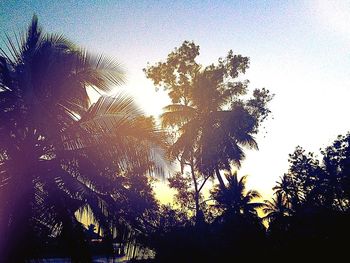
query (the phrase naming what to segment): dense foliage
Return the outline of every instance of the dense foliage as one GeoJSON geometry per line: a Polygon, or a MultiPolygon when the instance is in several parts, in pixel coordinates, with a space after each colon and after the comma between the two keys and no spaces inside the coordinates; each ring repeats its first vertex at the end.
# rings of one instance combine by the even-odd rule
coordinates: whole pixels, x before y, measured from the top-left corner
{"type": "MultiPolygon", "coordinates": [[[[168,212],[164,215],[174,214],[171,227],[163,230],[155,237],[152,245],[157,252],[155,262],[226,262],[238,260],[260,260],[266,258],[273,262],[280,262],[287,254],[289,260],[313,260],[325,258],[336,260],[343,258],[348,244],[345,241],[350,234],[349,176],[350,146],[350,133],[337,138],[332,144],[321,151],[322,158],[317,158],[314,153],[307,153],[299,145],[290,156],[289,161],[290,166],[288,172],[276,183],[274,195],[271,200],[258,201],[259,194],[253,190],[245,190],[246,177],[237,178],[237,174],[227,174],[227,183],[224,189],[219,183],[212,190],[212,197],[214,201],[208,209],[212,212],[207,223],[195,224],[189,213],[184,214],[180,217],[175,215],[186,209],[186,205],[187,196],[180,192],[177,197],[181,205],[177,211],[168,212]],[[264,215],[259,217],[258,212],[264,215]],[[189,219],[185,220],[184,215],[189,219]]],[[[187,186],[181,189],[188,189],[187,186]]]]}
{"type": "Polygon", "coordinates": [[[0,63],[0,203],[0,254],[6,262],[21,262],[25,257],[35,256],[35,252],[51,237],[63,237],[64,245],[75,260],[87,262],[89,256],[81,249],[86,242],[82,238],[82,225],[76,220],[75,212],[81,209],[89,209],[98,221],[105,237],[111,239],[111,228],[120,224],[131,225],[148,209],[154,209],[157,205],[147,181],[143,176],[147,171],[156,171],[155,163],[151,160],[155,156],[154,151],[161,143],[163,136],[156,130],[153,119],[144,117],[132,99],[120,93],[114,96],[102,95],[96,103],[91,104],[87,92],[87,88],[92,88],[103,94],[123,82],[123,73],[117,62],[101,55],[95,56],[77,47],[60,35],[43,33],[35,16],[26,33],[7,39],[7,50],[1,50],[0,63]]]}

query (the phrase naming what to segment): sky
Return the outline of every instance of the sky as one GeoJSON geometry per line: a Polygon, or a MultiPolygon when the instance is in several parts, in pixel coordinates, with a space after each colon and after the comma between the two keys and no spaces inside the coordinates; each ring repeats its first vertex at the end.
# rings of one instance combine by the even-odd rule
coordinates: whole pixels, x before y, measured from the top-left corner
{"type": "MultiPolygon", "coordinates": [[[[147,114],[157,116],[162,112],[162,108],[169,103],[166,93],[161,91],[156,92],[151,81],[146,78],[142,70],[148,63],[153,64],[166,58],[167,54],[186,40],[194,41],[200,48],[199,62],[205,65],[216,62],[219,57],[224,57],[231,48],[234,53],[250,57],[250,68],[245,77],[250,80],[250,90],[265,87],[276,95],[270,105],[272,112],[271,118],[265,122],[260,133],[256,138],[259,145],[259,151],[247,151],[247,156],[238,175],[248,175],[248,188],[253,188],[259,191],[267,198],[271,195],[273,186],[288,168],[288,154],[293,152],[297,145],[301,145],[308,151],[319,152],[319,149],[331,144],[338,134],[345,134],[349,129],[348,114],[350,110],[350,20],[350,1],[335,0],[331,1],[320,0],[280,1],[131,1],[68,1],[0,0],[0,38],[6,33],[12,34],[25,29],[34,13],[38,15],[39,21],[47,32],[61,33],[76,43],[95,53],[103,53],[116,58],[123,66],[127,74],[127,83],[117,90],[126,90],[132,94],[147,114]]],[[[169,190],[159,188],[163,198],[169,190]]]]}

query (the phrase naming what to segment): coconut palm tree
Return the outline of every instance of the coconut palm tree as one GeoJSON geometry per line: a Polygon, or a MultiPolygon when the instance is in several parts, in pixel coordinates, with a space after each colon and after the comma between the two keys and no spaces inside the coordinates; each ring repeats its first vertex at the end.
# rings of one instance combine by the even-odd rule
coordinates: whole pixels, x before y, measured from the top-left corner
{"type": "Polygon", "coordinates": [[[263,207],[265,204],[258,202],[253,202],[253,200],[262,197],[257,191],[253,190],[246,191],[246,176],[243,176],[238,180],[237,172],[236,172],[232,174],[225,174],[228,182],[227,186],[223,189],[221,185],[217,185],[211,193],[212,196],[216,203],[215,206],[221,210],[222,210],[224,214],[235,215],[240,215],[257,217],[257,209],[263,207]]]}
{"type": "Polygon", "coordinates": [[[166,62],[160,62],[153,66],[148,66],[144,71],[147,77],[153,80],[154,84],[167,90],[173,104],[166,106],[162,115],[162,126],[175,128],[176,132],[174,142],[169,149],[170,156],[177,158],[180,162],[182,172],[185,165],[189,166],[195,192],[196,210],[198,215],[200,192],[209,177],[216,176],[221,186],[226,187],[219,170],[230,170],[232,164],[239,166],[244,157],[243,147],[258,148],[253,136],[258,130],[259,124],[268,114],[267,102],[272,99],[267,90],[255,90],[251,99],[244,100],[240,97],[246,94],[248,81],[242,81],[237,78],[240,74],[244,74],[249,65],[249,58],[234,54],[231,50],[226,57],[218,59],[218,65],[213,64],[204,68],[196,62],[195,58],[199,55],[199,47],[192,42],[184,41],[182,46],[170,53],[166,62]],[[202,182],[198,183],[201,178],[202,182]]]}
{"type": "Polygon", "coordinates": [[[166,107],[162,117],[163,125],[168,126],[176,125],[180,126],[180,133],[179,137],[169,150],[175,157],[180,155],[183,162],[193,162],[196,169],[203,174],[211,174],[215,173],[220,184],[224,187],[224,182],[220,174],[221,169],[229,171],[232,163],[236,164],[239,168],[241,162],[244,157],[243,146],[250,148],[257,148],[257,144],[254,139],[253,135],[256,131],[257,120],[249,113],[249,109],[240,103],[232,103],[229,106],[229,101],[245,92],[238,89],[226,89],[222,87],[222,83],[223,73],[217,74],[219,70],[209,67],[203,71],[198,71],[194,79],[190,99],[190,105],[170,105],[166,107]]]}
{"type": "Polygon", "coordinates": [[[162,124],[167,127],[177,125],[179,128],[179,135],[174,143],[169,149],[170,155],[178,157],[182,166],[186,164],[190,166],[193,181],[197,200],[199,200],[200,192],[208,178],[215,175],[223,188],[225,185],[219,170],[230,171],[232,163],[239,167],[241,162],[245,157],[243,147],[252,148],[257,149],[257,144],[254,139],[253,135],[256,131],[258,120],[250,111],[248,106],[238,102],[229,103],[245,92],[243,88],[239,89],[235,86],[232,88],[223,88],[222,83],[223,73],[217,73],[218,69],[209,67],[202,71],[198,71],[194,78],[188,105],[173,104],[164,108],[165,112],[162,115],[162,124]],[[198,183],[198,174],[203,176],[202,184],[198,183]]]}
{"type": "Polygon", "coordinates": [[[265,214],[265,215],[262,220],[267,220],[269,223],[277,221],[282,219],[283,218],[290,216],[292,211],[289,207],[288,202],[285,196],[280,192],[275,192],[275,196],[271,201],[267,200],[265,200],[265,205],[262,210],[265,214]]]}
{"type": "Polygon", "coordinates": [[[284,174],[281,178],[280,176],[280,180],[276,182],[276,184],[273,188],[274,192],[275,190],[275,195],[283,196],[283,197],[287,203],[288,203],[290,207],[294,201],[295,203],[295,199],[297,198],[294,198],[295,194],[295,192],[293,184],[291,178],[289,178],[288,174],[284,174]]]}
{"type": "MultiPolygon", "coordinates": [[[[135,172],[140,173],[156,168],[152,159],[151,144],[159,143],[162,137],[157,134],[153,121],[144,117],[131,98],[121,94],[112,97],[104,95],[94,105],[90,103],[87,88],[91,87],[100,93],[112,91],[113,87],[123,82],[123,73],[118,63],[104,56],[95,56],[77,47],[60,35],[47,34],[43,32],[35,15],[26,33],[13,39],[7,36],[7,51],[1,49],[0,60],[0,187],[0,225],[2,240],[0,240],[0,254],[9,262],[19,262],[30,253],[29,239],[33,228],[37,235],[41,233],[53,235],[65,233],[69,236],[80,228],[74,214],[79,208],[88,204],[107,231],[110,227],[108,220],[109,211],[115,209],[117,197],[122,196],[123,189],[117,187],[121,180],[119,175],[135,172]],[[15,252],[21,248],[23,253],[15,252]]],[[[69,242],[74,242],[74,238],[67,238],[69,242]]]]}

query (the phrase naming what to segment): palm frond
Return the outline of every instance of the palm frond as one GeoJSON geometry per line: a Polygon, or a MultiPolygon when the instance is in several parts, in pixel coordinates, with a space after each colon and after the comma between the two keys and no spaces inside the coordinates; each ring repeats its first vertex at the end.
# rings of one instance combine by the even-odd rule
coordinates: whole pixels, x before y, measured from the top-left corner
{"type": "Polygon", "coordinates": [[[258,191],[254,190],[249,190],[247,193],[247,195],[251,196],[253,198],[261,198],[261,195],[258,191]]]}
{"type": "Polygon", "coordinates": [[[13,73],[11,67],[7,58],[0,56],[0,92],[2,92],[7,91],[11,89],[11,85],[13,80],[13,73]]]}
{"type": "Polygon", "coordinates": [[[81,118],[80,122],[80,126],[89,131],[101,132],[101,133],[113,131],[123,125],[132,125],[131,122],[142,115],[142,112],[138,106],[137,106],[132,98],[122,93],[115,96],[101,96],[97,102],[91,106],[89,110],[81,118]]]}
{"type": "Polygon", "coordinates": [[[196,111],[193,107],[183,105],[173,104],[174,105],[169,105],[165,107],[164,108],[164,113],[161,115],[162,125],[164,127],[174,126],[177,125],[181,127],[183,125],[194,118],[196,115],[196,111]]]}
{"type": "Polygon", "coordinates": [[[87,86],[90,86],[100,93],[101,91],[108,92],[112,90],[114,86],[118,86],[124,83],[124,71],[121,66],[116,60],[103,55],[93,55],[83,49],[79,51],[77,58],[76,74],[80,76],[87,86]]]}
{"type": "Polygon", "coordinates": [[[56,47],[54,48],[60,49],[65,51],[69,51],[73,52],[73,51],[77,50],[77,48],[74,44],[74,43],[69,40],[62,34],[52,33],[54,34],[46,34],[43,40],[43,42],[50,43],[50,45],[56,47]]]}

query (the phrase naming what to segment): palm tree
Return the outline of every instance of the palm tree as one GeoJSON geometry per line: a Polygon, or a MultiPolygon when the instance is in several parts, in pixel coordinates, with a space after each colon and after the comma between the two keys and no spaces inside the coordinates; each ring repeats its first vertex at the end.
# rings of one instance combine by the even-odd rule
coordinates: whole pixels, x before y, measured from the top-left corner
{"type": "Polygon", "coordinates": [[[292,202],[294,202],[294,197],[295,193],[291,178],[288,177],[288,174],[284,174],[281,178],[280,176],[280,180],[276,182],[276,186],[273,187],[273,191],[274,190],[276,195],[280,195],[284,197],[282,198],[285,198],[287,203],[289,203],[289,205],[292,205],[292,202]]]}
{"type": "Polygon", "coordinates": [[[291,210],[289,207],[288,202],[285,196],[285,195],[280,192],[275,192],[275,196],[271,201],[267,200],[265,200],[265,206],[263,207],[263,211],[265,215],[262,220],[267,220],[269,223],[277,221],[282,221],[280,220],[291,215],[291,210]]]}
{"type": "Polygon", "coordinates": [[[173,104],[166,106],[162,118],[162,126],[175,128],[176,134],[174,142],[169,149],[170,155],[180,161],[182,173],[185,165],[189,166],[195,190],[196,209],[199,213],[199,200],[200,192],[209,177],[216,176],[223,189],[225,184],[219,170],[231,171],[231,164],[235,164],[239,167],[240,163],[244,158],[243,147],[258,148],[253,136],[257,132],[260,124],[269,113],[267,106],[272,97],[267,90],[255,90],[251,99],[243,100],[241,96],[247,93],[248,81],[241,81],[237,79],[240,74],[244,74],[249,65],[249,58],[234,54],[231,50],[225,58],[219,58],[217,66],[213,64],[204,68],[194,60],[199,54],[199,47],[192,42],[184,41],[183,45],[169,54],[166,63],[160,62],[153,66],[148,66],[144,71],[147,77],[153,80],[155,86],[163,86],[165,90],[169,90],[168,94],[173,104]],[[201,177],[202,183],[198,182],[201,177]]]}
{"type": "Polygon", "coordinates": [[[224,187],[224,182],[219,171],[222,169],[229,171],[232,163],[236,164],[239,168],[241,160],[245,158],[242,146],[246,146],[249,148],[257,148],[257,144],[252,136],[256,131],[257,121],[243,104],[239,103],[232,103],[228,105],[229,101],[242,94],[243,90],[226,89],[222,87],[222,75],[216,76],[218,69],[214,69],[210,67],[201,72],[199,70],[194,79],[190,99],[190,105],[180,105],[176,104],[165,107],[165,111],[162,116],[163,125],[170,126],[176,125],[180,126],[180,134],[177,140],[171,147],[170,151],[175,156],[181,156],[182,163],[187,161],[203,174],[211,174],[215,173],[220,184],[224,187]]]}
{"type": "MultiPolygon", "coordinates": [[[[122,94],[111,97],[103,95],[95,104],[91,105],[87,92],[89,86],[101,93],[111,91],[113,87],[123,82],[123,73],[117,62],[101,55],[95,56],[75,46],[61,35],[45,34],[39,26],[35,15],[25,35],[15,37],[16,42],[7,37],[7,52],[1,48],[0,61],[0,152],[0,222],[1,236],[8,238],[0,242],[0,254],[10,262],[20,262],[29,252],[28,239],[34,226],[37,235],[47,229],[50,235],[66,234],[71,235],[80,227],[73,213],[88,204],[106,229],[110,229],[110,223],[107,219],[108,211],[116,208],[116,200],[123,190],[117,187],[120,180],[120,174],[141,173],[155,168],[152,158],[151,145],[159,143],[162,136],[157,135],[153,120],[144,117],[132,99],[122,94]],[[23,249],[23,253],[15,252],[15,249],[23,249]]],[[[66,239],[74,243],[74,238],[66,239]]]]}
{"type": "Polygon", "coordinates": [[[262,197],[257,191],[253,190],[246,191],[246,176],[242,176],[238,181],[237,172],[236,172],[232,174],[226,174],[226,178],[228,182],[227,186],[223,189],[221,185],[217,185],[211,193],[213,198],[216,202],[215,206],[224,212],[224,214],[233,215],[239,215],[257,217],[257,209],[263,207],[265,204],[258,202],[253,202],[253,200],[262,197]]]}
{"type": "Polygon", "coordinates": [[[215,174],[221,186],[226,187],[219,170],[225,170],[230,171],[232,163],[239,167],[241,162],[244,158],[243,146],[257,149],[257,144],[252,136],[256,131],[257,119],[250,113],[247,107],[239,103],[232,103],[229,107],[228,102],[242,93],[242,90],[226,89],[222,88],[222,75],[216,76],[217,69],[213,69],[209,67],[202,71],[198,71],[194,78],[192,88],[188,98],[189,104],[187,105],[176,104],[170,105],[164,108],[165,112],[162,115],[162,122],[164,127],[175,126],[179,126],[179,136],[169,150],[170,154],[179,158],[182,168],[185,164],[189,165],[195,190],[196,210],[198,215],[199,209],[199,200],[200,192],[209,177],[215,174]],[[202,184],[198,183],[198,172],[203,177],[202,184]]]}

